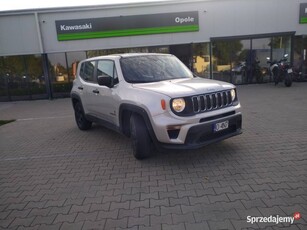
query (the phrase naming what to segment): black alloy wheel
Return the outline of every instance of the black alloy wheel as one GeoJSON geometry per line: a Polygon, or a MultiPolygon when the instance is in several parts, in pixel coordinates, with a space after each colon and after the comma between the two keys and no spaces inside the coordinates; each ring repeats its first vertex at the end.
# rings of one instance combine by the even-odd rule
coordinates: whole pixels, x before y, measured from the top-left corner
{"type": "Polygon", "coordinates": [[[143,159],[149,157],[151,153],[152,143],[147,127],[143,119],[140,115],[136,114],[132,114],[130,118],[130,134],[132,141],[133,154],[136,159],[143,159]]]}
{"type": "Polygon", "coordinates": [[[91,128],[92,124],[92,122],[88,121],[85,116],[82,105],[80,102],[76,102],[74,108],[75,114],[75,118],[77,125],[80,130],[87,130],[91,128]]]}

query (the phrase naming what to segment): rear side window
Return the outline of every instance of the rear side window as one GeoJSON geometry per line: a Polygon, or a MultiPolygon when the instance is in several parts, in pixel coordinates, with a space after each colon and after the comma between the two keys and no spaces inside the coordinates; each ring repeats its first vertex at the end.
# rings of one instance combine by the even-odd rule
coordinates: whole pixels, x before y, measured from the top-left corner
{"type": "Polygon", "coordinates": [[[92,62],[83,62],[80,69],[80,77],[84,80],[88,82],[94,82],[94,77],[95,65],[95,61],[90,61],[92,62]]]}

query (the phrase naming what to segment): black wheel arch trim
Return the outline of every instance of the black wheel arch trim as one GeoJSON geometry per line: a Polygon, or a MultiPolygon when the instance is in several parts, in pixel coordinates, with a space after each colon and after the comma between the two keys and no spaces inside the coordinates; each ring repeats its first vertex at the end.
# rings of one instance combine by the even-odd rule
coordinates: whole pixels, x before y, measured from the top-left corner
{"type": "Polygon", "coordinates": [[[73,108],[75,107],[74,100],[76,100],[81,103],[81,106],[84,113],[84,111],[83,104],[81,98],[78,94],[73,93],[72,92],[71,97],[73,108]]]}
{"type": "Polygon", "coordinates": [[[152,140],[155,144],[158,144],[158,142],[155,134],[150,120],[148,114],[145,109],[136,105],[125,103],[123,104],[121,104],[119,110],[119,121],[121,129],[121,132],[125,134],[124,127],[124,123],[123,125],[124,119],[123,118],[124,111],[126,111],[140,115],[143,119],[145,123],[150,136],[152,140]]]}
{"type": "Polygon", "coordinates": [[[78,94],[72,93],[71,95],[71,99],[74,107],[74,99],[75,99],[82,103],[80,96],[78,94]]]}

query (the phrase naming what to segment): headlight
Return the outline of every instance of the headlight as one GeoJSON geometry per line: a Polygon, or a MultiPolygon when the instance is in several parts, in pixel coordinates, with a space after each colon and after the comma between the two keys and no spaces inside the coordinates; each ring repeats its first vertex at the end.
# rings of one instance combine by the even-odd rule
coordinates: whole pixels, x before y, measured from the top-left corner
{"type": "Polygon", "coordinates": [[[174,110],[174,111],[178,112],[182,112],[185,108],[185,100],[182,98],[176,98],[178,99],[174,99],[172,102],[172,107],[174,110]]]}
{"type": "Polygon", "coordinates": [[[235,89],[231,89],[230,94],[231,92],[231,99],[233,102],[236,98],[236,93],[235,89]]]}

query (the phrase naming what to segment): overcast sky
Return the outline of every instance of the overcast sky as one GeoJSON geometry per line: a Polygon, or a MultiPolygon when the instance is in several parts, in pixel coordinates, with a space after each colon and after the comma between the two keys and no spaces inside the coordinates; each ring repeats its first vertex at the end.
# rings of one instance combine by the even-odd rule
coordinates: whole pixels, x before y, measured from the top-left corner
{"type": "Polygon", "coordinates": [[[23,0],[2,0],[0,6],[0,11],[16,10],[27,9],[50,8],[59,7],[78,6],[97,5],[117,4],[122,3],[146,2],[161,1],[166,1],[164,0],[29,0],[31,1],[23,0]]]}

